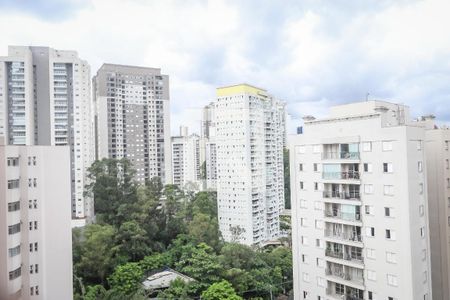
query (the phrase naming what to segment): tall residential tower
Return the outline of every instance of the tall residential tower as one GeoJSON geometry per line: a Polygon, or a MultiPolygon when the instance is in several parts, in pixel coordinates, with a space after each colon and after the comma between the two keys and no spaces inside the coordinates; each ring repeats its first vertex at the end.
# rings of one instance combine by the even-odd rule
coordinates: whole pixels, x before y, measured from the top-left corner
{"type": "Polygon", "coordinates": [[[235,240],[248,245],[259,244],[278,238],[280,233],[279,218],[280,211],[284,208],[283,146],[285,130],[284,118],[285,110],[284,103],[278,100],[262,89],[246,84],[217,88],[217,99],[214,105],[214,123],[216,131],[217,169],[217,185],[219,226],[225,241],[235,240]]]}
{"type": "Polygon", "coordinates": [[[310,116],[305,121],[303,133],[290,137],[290,153],[294,272],[294,292],[297,299],[358,299],[413,300],[432,299],[427,196],[427,181],[425,147],[425,131],[423,127],[410,119],[408,107],[380,101],[370,101],[333,107],[329,118],[317,120],[310,116]]]}
{"type": "Polygon", "coordinates": [[[163,183],[172,183],[171,154],[169,92],[169,76],[161,74],[161,69],[111,64],[104,64],[98,71],[93,80],[94,90],[94,98],[96,110],[97,159],[108,158],[126,158],[130,160],[137,171],[136,178],[141,183],[153,177],[160,177],[163,183]]]}
{"type": "Polygon", "coordinates": [[[83,224],[85,220],[93,217],[93,204],[91,199],[84,196],[87,169],[94,160],[94,139],[93,120],[90,84],[90,68],[87,62],[80,59],[75,51],[63,51],[45,47],[10,46],[7,57],[0,57],[0,136],[5,137],[5,143],[11,145],[45,145],[70,146],[71,182],[72,216],[77,224],[83,224]]]}

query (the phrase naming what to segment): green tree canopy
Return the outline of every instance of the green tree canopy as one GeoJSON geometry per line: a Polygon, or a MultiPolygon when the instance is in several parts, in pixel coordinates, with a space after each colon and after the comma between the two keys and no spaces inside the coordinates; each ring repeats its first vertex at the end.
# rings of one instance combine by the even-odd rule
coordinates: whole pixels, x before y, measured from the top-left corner
{"type": "Polygon", "coordinates": [[[202,299],[207,300],[226,300],[224,299],[233,300],[241,300],[242,298],[238,296],[230,283],[224,280],[221,281],[213,284],[207,289],[207,290],[202,293],[202,299]]]}

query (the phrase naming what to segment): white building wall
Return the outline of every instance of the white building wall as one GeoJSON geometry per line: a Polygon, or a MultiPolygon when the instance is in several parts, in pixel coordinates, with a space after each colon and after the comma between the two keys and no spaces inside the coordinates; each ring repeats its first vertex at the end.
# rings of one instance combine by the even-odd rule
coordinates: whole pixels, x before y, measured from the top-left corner
{"type": "Polygon", "coordinates": [[[294,291],[297,299],[341,299],[342,294],[354,299],[400,299],[431,299],[431,277],[430,260],[425,157],[423,145],[425,137],[424,129],[409,121],[407,108],[383,102],[371,101],[363,104],[348,105],[335,108],[330,119],[306,121],[303,134],[290,137],[291,189],[293,219],[294,291]]]}
{"type": "Polygon", "coordinates": [[[173,184],[179,185],[180,187],[198,191],[203,189],[200,171],[200,137],[195,134],[188,136],[184,136],[172,137],[172,168],[173,176],[172,180],[173,184]]]}
{"type": "Polygon", "coordinates": [[[45,300],[72,299],[72,263],[71,240],[70,195],[71,191],[70,182],[70,166],[69,147],[31,146],[0,146],[0,213],[0,299],[41,299],[45,300]],[[10,232],[11,226],[20,223],[20,230],[16,232],[10,232]],[[13,180],[19,180],[19,185],[12,187],[7,184],[13,180]],[[10,272],[15,270],[19,273],[11,277],[10,272]],[[13,209],[9,207],[17,202],[13,209]],[[62,162],[55,165],[55,161],[62,162]]]}
{"type": "Polygon", "coordinates": [[[234,86],[217,89],[218,96],[214,106],[215,143],[216,153],[219,226],[223,237],[227,242],[235,239],[242,243],[250,245],[262,243],[279,237],[279,214],[281,205],[284,201],[284,192],[280,188],[279,182],[283,183],[282,162],[278,160],[280,153],[282,158],[282,137],[284,126],[280,121],[279,115],[284,114],[284,106],[278,101],[263,90],[243,84],[234,86]],[[244,230],[239,237],[233,236],[232,227],[239,227],[244,230]]]}

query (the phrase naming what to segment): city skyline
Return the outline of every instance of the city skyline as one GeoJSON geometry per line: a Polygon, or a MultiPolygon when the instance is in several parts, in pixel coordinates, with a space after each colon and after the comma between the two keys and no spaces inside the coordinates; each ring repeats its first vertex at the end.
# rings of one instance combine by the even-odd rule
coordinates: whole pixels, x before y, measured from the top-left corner
{"type": "Polygon", "coordinates": [[[91,65],[93,73],[105,62],[161,68],[163,73],[171,75],[171,126],[173,135],[180,125],[190,126],[192,132],[199,132],[202,107],[214,99],[215,87],[246,82],[269,89],[287,103],[287,111],[293,118],[289,132],[299,123],[303,115],[325,116],[330,105],[365,100],[368,92],[370,99],[379,99],[402,103],[411,107],[413,116],[432,113],[439,117],[437,123],[450,122],[450,114],[444,110],[449,91],[447,85],[450,39],[444,32],[450,25],[445,15],[449,4],[441,0],[421,1],[368,1],[366,5],[350,1],[344,5],[307,1],[301,3],[287,2],[283,7],[270,1],[261,4],[217,1],[159,2],[128,1],[124,3],[110,1],[69,1],[60,6],[60,1],[46,0],[25,5],[15,1],[1,1],[0,6],[0,27],[11,26],[16,30],[5,32],[0,44],[2,54],[6,54],[7,45],[46,45],[58,49],[76,49],[91,65]],[[25,22],[37,30],[29,31],[26,26],[19,26],[25,22]]]}

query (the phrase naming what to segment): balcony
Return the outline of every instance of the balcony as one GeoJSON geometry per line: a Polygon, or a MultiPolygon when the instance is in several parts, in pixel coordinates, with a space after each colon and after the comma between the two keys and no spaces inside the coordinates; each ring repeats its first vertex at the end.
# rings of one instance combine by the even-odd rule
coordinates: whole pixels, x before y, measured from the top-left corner
{"type": "Polygon", "coordinates": [[[361,276],[356,276],[342,270],[331,268],[327,268],[326,271],[326,275],[329,276],[338,277],[336,278],[342,279],[346,281],[352,282],[359,285],[363,285],[364,283],[364,278],[361,276]]]}
{"type": "Polygon", "coordinates": [[[360,213],[352,213],[344,212],[336,210],[332,210],[330,211],[325,211],[324,215],[326,216],[324,217],[339,219],[347,221],[361,221],[361,217],[360,213]]]}
{"type": "Polygon", "coordinates": [[[364,300],[364,298],[362,297],[346,294],[342,292],[338,292],[330,288],[327,288],[326,290],[326,294],[334,299],[339,300],[364,300]]]}
{"type": "Polygon", "coordinates": [[[323,198],[331,198],[347,200],[360,200],[360,195],[359,191],[344,192],[336,191],[323,191],[323,198]]]}
{"type": "Polygon", "coordinates": [[[342,159],[355,160],[359,160],[360,158],[360,153],[358,152],[354,152],[342,151],[340,152],[323,152],[322,154],[322,158],[323,160],[332,159],[342,159]]]}
{"type": "Polygon", "coordinates": [[[362,236],[359,234],[354,233],[350,232],[349,233],[343,232],[338,233],[334,232],[331,230],[325,230],[325,237],[341,240],[345,241],[356,242],[362,242],[362,236]]]}
{"type": "Polygon", "coordinates": [[[340,180],[360,180],[360,172],[356,171],[349,171],[347,172],[323,172],[322,174],[322,178],[326,180],[331,180],[335,179],[340,180]]]}

